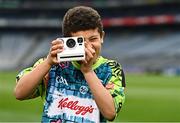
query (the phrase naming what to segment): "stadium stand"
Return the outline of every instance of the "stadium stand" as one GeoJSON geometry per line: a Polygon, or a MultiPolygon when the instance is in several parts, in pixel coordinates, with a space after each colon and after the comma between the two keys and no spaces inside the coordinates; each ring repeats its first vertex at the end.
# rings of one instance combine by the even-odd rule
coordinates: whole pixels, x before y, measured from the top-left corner
{"type": "Polygon", "coordinates": [[[10,34],[6,33],[1,33],[0,40],[0,58],[1,58],[0,62],[1,66],[0,69],[12,69],[19,65],[18,64],[21,58],[22,57],[26,54],[31,47],[33,47],[34,43],[34,41],[33,37],[28,34],[29,35],[27,35],[23,33],[16,33],[14,32],[10,34]]]}
{"type": "MultiPolygon", "coordinates": [[[[139,71],[145,70],[149,70],[162,69],[168,67],[178,67],[180,58],[180,48],[179,50],[180,42],[180,31],[178,32],[166,32],[163,34],[153,32],[129,33],[131,32],[125,33],[107,34],[104,41],[102,55],[120,61],[125,68],[130,71],[134,70],[135,67],[140,69],[139,71]]],[[[32,64],[39,58],[44,57],[48,53],[51,39],[52,40],[58,37],[55,32],[54,34],[51,33],[42,33],[36,34],[34,33],[30,34],[20,33],[16,33],[8,34],[6,33],[2,34],[1,32],[0,45],[0,58],[1,56],[0,65],[1,70],[7,69],[5,70],[12,69],[18,69],[32,64]]]]}
{"type": "Polygon", "coordinates": [[[180,68],[180,28],[179,24],[180,22],[179,15],[180,11],[179,6],[180,2],[176,0],[169,1],[159,0],[153,2],[150,0],[145,1],[141,0],[137,2],[136,0],[122,1],[117,0],[109,1],[111,0],[104,1],[94,0],[90,2],[78,0],[74,2],[68,0],[64,0],[60,2],[56,0],[44,0],[43,2],[40,0],[35,1],[21,0],[16,0],[12,2],[5,0],[0,1],[0,71],[5,70],[18,70],[33,64],[39,57],[45,57],[49,50],[50,41],[60,36],[61,23],[63,15],[68,8],[77,5],[88,5],[97,8],[102,17],[106,33],[105,42],[104,40],[102,55],[117,60],[122,64],[126,71],[132,72],[157,71],[161,71],[165,69],[176,68],[180,68]]]}
{"type": "Polygon", "coordinates": [[[131,70],[130,67],[134,68],[135,67],[141,68],[141,70],[157,70],[165,68],[170,66],[177,67],[179,66],[179,62],[178,64],[180,54],[179,50],[180,40],[179,41],[180,36],[180,32],[164,32],[164,34],[160,34],[156,32],[146,32],[136,33],[132,32],[134,33],[120,34],[112,37],[115,39],[106,39],[108,40],[104,51],[103,49],[103,54],[108,57],[115,58],[121,62],[124,65],[131,70]]]}

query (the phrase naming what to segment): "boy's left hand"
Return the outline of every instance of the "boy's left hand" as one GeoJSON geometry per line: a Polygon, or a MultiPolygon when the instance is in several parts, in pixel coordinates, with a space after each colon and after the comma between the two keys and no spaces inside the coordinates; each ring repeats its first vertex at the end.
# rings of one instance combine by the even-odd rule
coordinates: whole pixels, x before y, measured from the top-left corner
{"type": "Polygon", "coordinates": [[[88,72],[92,70],[92,66],[95,61],[96,61],[96,56],[95,58],[96,53],[91,44],[90,44],[86,42],[85,43],[85,56],[86,54],[85,60],[81,62],[81,72],[84,73],[88,72]]]}

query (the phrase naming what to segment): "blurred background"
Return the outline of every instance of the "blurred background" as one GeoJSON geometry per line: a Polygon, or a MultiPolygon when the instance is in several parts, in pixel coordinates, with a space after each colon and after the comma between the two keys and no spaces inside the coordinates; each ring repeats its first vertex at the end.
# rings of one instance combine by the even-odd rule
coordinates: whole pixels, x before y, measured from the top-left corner
{"type": "Polygon", "coordinates": [[[102,55],[108,58],[115,59],[120,62],[126,74],[126,81],[127,85],[126,90],[126,101],[123,108],[116,118],[116,122],[159,122],[157,121],[165,122],[180,121],[180,47],[180,0],[90,0],[0,0],[0,122],[15,121],[39,122],[41,120],[42,102],[40,98],[24,101],[17,101],[13,95],[13,91],[15,84],[15,77],[22,69],[32,65],[36,61],[40,58],[46,56],[49,50],[51,41],[61,36],[61,29],[62,19],[66,11],[73,6],[82,5],[90,6],[96,9],[102,17],[105,34],[105,40],[103,44],[102,55]]]}

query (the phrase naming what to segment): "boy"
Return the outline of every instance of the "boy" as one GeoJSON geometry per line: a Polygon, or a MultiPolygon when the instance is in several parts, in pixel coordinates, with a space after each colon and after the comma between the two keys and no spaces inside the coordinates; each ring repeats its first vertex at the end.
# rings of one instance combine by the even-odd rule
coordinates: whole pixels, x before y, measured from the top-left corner
{"type": "Polygon", "coordinates": [[[84,6],[79,6],[68,10],[63,19],[62,32],[64,37],[83,36],[85,41],[85,61],[59,62],[57,60],[57,53],[61,53],[64,49],[63,50],[64,43],[58,39],[51,42],[51,47],[49,53],[45,59],[41,59],[35,63],[35,65],[22,71],[17,77],[17,84],[15,88],[15,95],[17,99],[21,100],[33,98],[41,96],[44,101],[44,107],[42,117],[42,122],[79,122],[77,123],[86,122],[101,122],[112,121],[116,115],[119,111],[123,103],[125,98],[124,91],[125,83],[125,79],[123,71],[120,65],[116,61],[103,58],[100,54],[101,50],[101,46],[103,42],[104,34],[101,18],[97,11],[92,8],[84,6]]]}

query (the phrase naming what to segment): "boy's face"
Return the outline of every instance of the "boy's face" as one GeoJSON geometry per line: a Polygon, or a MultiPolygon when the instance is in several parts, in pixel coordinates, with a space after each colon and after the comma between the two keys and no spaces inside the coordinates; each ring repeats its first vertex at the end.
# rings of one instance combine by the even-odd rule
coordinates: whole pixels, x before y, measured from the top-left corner
{"type": "Polygon", "coordinates": [[[104,31],[101,38],[100,34],[100,32],[99,34],[97,27],[96,29],[92,29],[83,31],[79,31],[74,33],[71,33],[72,36],[83,36],[85,41],[85,43],[86,43],[92,47],[95,51],[95,54],[93,58],[94,63],[99,56],[101,51],[101,46],[103,41],[104,35],[104,31]]]}

